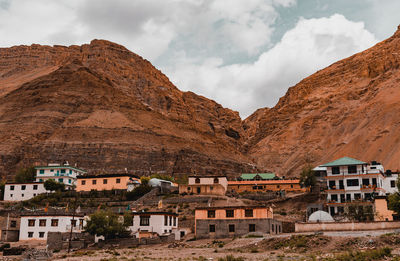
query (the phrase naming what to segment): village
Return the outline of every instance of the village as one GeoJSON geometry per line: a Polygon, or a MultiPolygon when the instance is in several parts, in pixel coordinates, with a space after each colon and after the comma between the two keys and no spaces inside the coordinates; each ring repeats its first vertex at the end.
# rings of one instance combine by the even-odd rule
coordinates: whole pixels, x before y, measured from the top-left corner
{"type": "Polygon", "coordinates": [[[397,184],[398,174],[384,168],[378,161],[365,162],[348,157],[344,157],[321,165],[304,169],[299,178],[289,179],[277,176],[273,173],[242,173],[233,179],[221,174],[192,175],[176,180],[167,175],[139,176],[129,173],[89,174],[84,170],[65,162],[61,164],[51,163],[44,166],[35,166],[33,180],[26,182],[7,182],[4,186],[0,222],[3,256],[26,255],[32,249],[43,255],[57,255],[90,249],[151,247],[161,246],[186,248],[189,243],[206,241],[210,244],[225,245],[224,240],[247,239],[249,244],[255,240],[280,238],[285,241],[300,235],[331,233],[347,234],[369,231],[378,235],[400,231],[400,222],[396,212],[388,209],[388,197],[398,192],[397,184]]]}

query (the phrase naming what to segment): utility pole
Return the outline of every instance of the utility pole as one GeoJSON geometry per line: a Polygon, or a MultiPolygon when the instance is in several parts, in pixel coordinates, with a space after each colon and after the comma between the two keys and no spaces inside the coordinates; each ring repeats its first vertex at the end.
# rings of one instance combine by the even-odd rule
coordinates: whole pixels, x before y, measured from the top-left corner
{"type": "Polygon", "coordinates": [[[73,230],[75,218],[75,215],[77,207],[77,195],[75,195],[75,200],[73,208],[73,213],[71,222],[71,226],[69,238],[68,245],[68,251],[67,251],[69,254],[71,247],[71,243],[73,230]]]}

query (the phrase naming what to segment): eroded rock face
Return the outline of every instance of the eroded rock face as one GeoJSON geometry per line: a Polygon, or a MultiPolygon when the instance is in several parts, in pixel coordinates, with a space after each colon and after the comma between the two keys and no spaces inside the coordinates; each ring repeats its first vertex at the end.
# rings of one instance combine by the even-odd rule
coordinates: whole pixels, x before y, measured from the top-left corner
{"type": "Polygon", "coordinates": [[[164,171],[175,174],[186,173],[222,172],[230,174],[252,169],[247,157],[240,152],[245,136],[238,113],[224,108],[213,101],[189,92],[181,92],[169,81],[167,77],[145,60],[121,46],[104,40],[94,40],[89,44],[78,46],[19,46],[0,49],[0,174],[12,176],[16,168],[33,164],[67,160],[91,171],[131,171],[141,174],[164,171]]]}
{"type": "Polygon", "coordinates": [[[344,156],[351,156],[365,161],[376,160],[383,163],[387,169],[400,170],[400,133],[399,129],[400,117],[400,29],[390,38],[365,51],[335,63],[303,80],[289,90],[274,108],[268,109],[260,109],[243,122],[249,139],[244,145],[243,150],[256,159],[258,165],[264,167],[268,166],[278,173],[284,174],[298,175],[300,168],[307,162],[317,165],[344,156]]]}

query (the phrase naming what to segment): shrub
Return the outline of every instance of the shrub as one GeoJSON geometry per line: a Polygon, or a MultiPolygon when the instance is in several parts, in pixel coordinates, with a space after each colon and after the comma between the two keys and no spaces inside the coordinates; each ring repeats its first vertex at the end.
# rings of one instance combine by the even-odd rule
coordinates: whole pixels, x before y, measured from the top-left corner
{"type": "Polygon", "coordinates": [[[219,258],[218,261],[244,261],[244,258],[242,257],[235,257],[232,255],[228,255],[222,258],[219,258]]]}

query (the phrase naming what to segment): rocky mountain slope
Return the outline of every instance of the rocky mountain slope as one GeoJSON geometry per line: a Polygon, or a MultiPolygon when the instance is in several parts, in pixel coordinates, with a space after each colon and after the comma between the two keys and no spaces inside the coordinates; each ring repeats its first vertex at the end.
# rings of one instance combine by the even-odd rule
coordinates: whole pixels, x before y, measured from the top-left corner
{"type": "Polygon", "coordinates": [[[145,60],[121,46],[104,40],[94,40],[89,44],[78,46],[18,46],[0,49],[0,175],[11,177],[18,167],[64,160],[93,171],[111,172],[128,170],[139,174],[165,171],[169,173],[202,173],[219,171],[230,174],[248,170],[252,168],[246,156],[239,152],[245,136],[238,113],[224,108],[215,102],[190,92],[181,92],[169,81],[167,77],[145,60]]]}
{"type": "Polygon", "coordinates": [[[289,89],[285,96],[281,98],[275,107],[260,109],[244,121],[244,126],[249,137],[244,146],[244,151],[254,158],[259,166],[268,167],[283,175],[297,175],[302,166],[308,162],[314,165],[324,163],[343,156],[349,156],[366,161],[375,160],[382,162],[387,169],[400,170],[400,56],[400,25],[398,31],[390,38],[365,51],[335,63],[328,67],[313,74],[289,89]]]}

